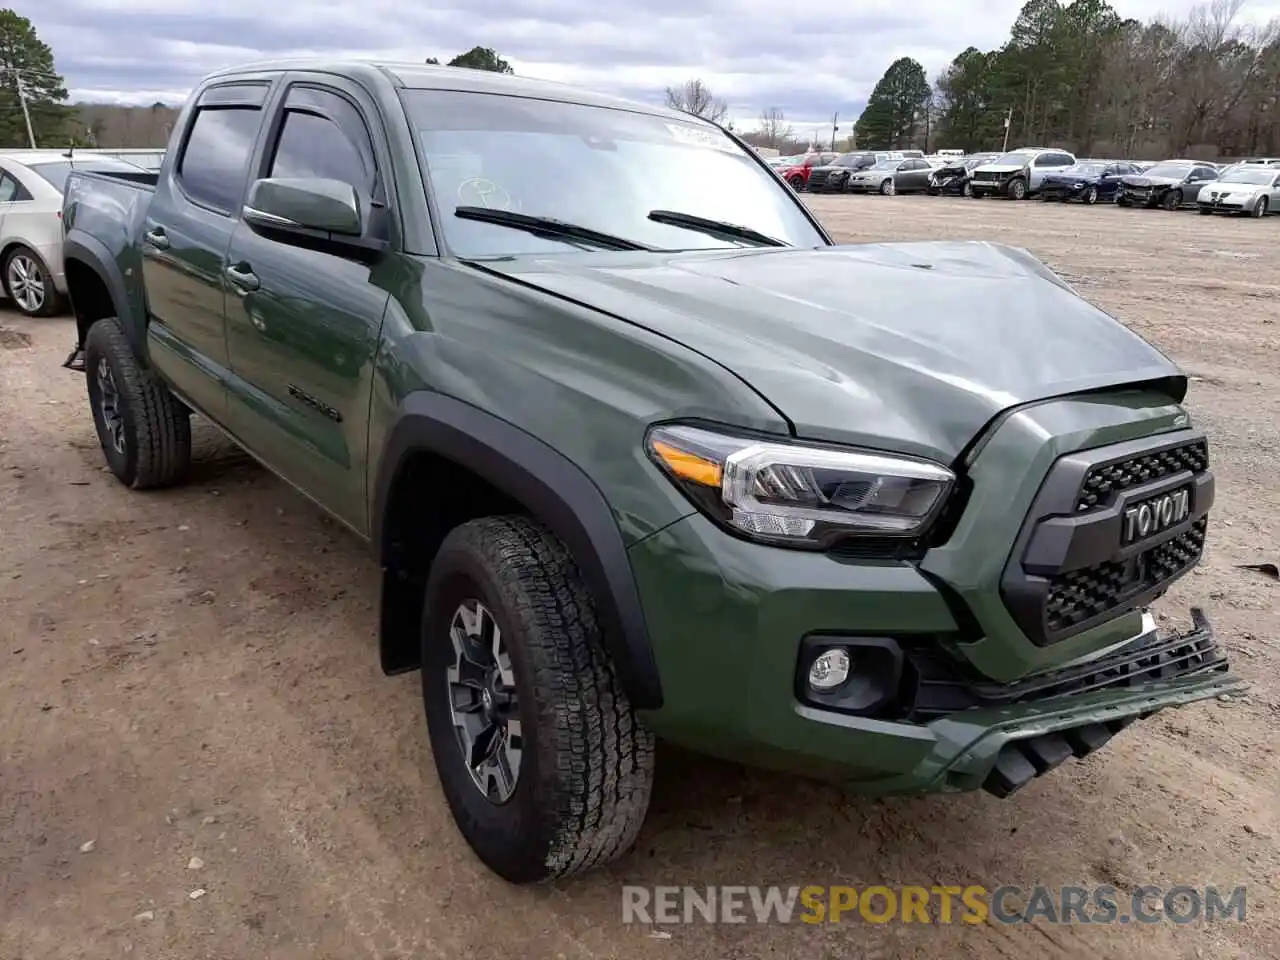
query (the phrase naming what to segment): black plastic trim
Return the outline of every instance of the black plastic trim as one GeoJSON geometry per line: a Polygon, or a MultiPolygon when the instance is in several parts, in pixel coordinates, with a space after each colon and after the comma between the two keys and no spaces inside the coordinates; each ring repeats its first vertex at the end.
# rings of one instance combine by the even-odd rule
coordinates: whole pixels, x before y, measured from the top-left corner
{"type": "Polygon", "coordinates": [[[372,514],[373,543],[385,571],[394,561],[385,521],[391,494],[404,466],[415,452],[437,453],[481,477],[525,507],[563,541],[572,554],[595,601],[608,651],[633,707],[653,709],[663,705],[661,685],[640,598],[623,538],[607,499],[584,472],[555,449],[513,425],[464,402],[438,393],[423,391],[406,396],[379,463],[372,514]]]}
{"type": "Polygon", "coordinates": [[[1117,492],[1112,502],[1086,512],[1077,511],[1077,499],[1091,468],[1207,440],[1202,431],[1186,429],[1099,448],[1075,452],[1059,458],[1050,468],[1011,551],[1002,576],[1000,590],[1007,609],[1029,640],[1041,647],[1055,643],[1135,609],[1147,606],[1192,567],[1124,596],[1123,600],[1100,614],[1058,631],[1051,630],[1046,620],[1046,605],[1053,577],[1110,562],[1123,562],[1191,531],[1212,506],[1215,492],[1213,472],[1192,473],[1189,469],[1117,492]],[[1124,511],[1127,505],[1186,486],[1191,490],[1191,510],[1181,522],[1135,544],[1121,545],[1124,511]]]}
{"type": "MultiPolygon", "coordinates": [[[[67,262],[75,261],[91,269],[103,283],[109,294],[115,309],[115,314],[136,357],[145,362],[146,317],[134,316],[129,309],[130,302],[123,276],[114,258],[103,243],[86,233],[73,229],[63,241],[64,270],[67,262]]],[[[68,295],[74,312],[74,294],[68,282],[68,295]]]]}

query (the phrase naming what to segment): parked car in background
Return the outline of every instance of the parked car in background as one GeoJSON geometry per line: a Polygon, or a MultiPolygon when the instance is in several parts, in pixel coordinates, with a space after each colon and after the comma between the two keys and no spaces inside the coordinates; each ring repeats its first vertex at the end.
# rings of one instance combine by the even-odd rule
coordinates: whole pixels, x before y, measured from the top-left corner
{"type": "Polygon", "coordinates": [[[1218,168],[1204,162],[1184,159],[1173,159],[1160,162],[1142,172],[1122,177],[1116,203],[1121,206],[1161,207],[1168,210],[1175,210],[1187,204],[1195,205],[1202,186],[1219,178],[1218,168]]]}
{"type": "Polygon", "coordinates": [[[930,195],[958,195],[971,196],[970,185],[970,175],[977,166],[994,161],[999,157],[999,152],[973,154],[967,157],[957,158],[948,158],[944,164],[933,171],[930,177],[927,190],[930,195]]]}
{"type": "Polygon", "coordinates": [[[863,170],[854,173],[849,177],[848,188],[851,192],[864,193],[877,192],[886,195],[926,191],[933,168],[921,157],[907,157],[900,159],[884,159],[863,170]]]}
{"type": "Polygon", "coordinates": [[[877,162],[878,156],[872,151],[855,151],[838,156],[828,163],[811,167],[807,187],[812,192],[844,192],[847,188],[850,176],[857,171],[868,168],[877,162]]]}
{"type": "Polygon", "coordinates": [[[793,164],[777,167],[778,171],[792,188],[798,191],[807,189],[812,169],[816,166],[821,166],[830,163],[840,155],[836,152],[816,152],[795,157],[793,164]]]}
{"type": "Polygon", "coordinates": [[[1205,216],[1217,212],[1247,214],[1259,218],[1273,212],[1280,212],[1280,166],[1245,163],[1224,172],[1219,177],[1202,188],[1197,198],[1198,211],[1205,216]]]}
{"type": "Polygon", "coordinates": [[[1066,169],[1076,162],[1075,156],[1066,151],[1049,148],[1025,147],[1006,153],[989,163],[976,167],[972,172],[970,182],[973,197],[984,197],[1002,194],[1013,200],[1021,200],[1038,193],[1046,175],[1066,169]]]}
{"type": "Polygon", "coordinates": [[[1122,176],[1139,174],[1138,169],[1128,162],[1100,160],[1083,160],[1063,170],[1045,177],[1039,194],[1043,201],[1079,201],[1086,204],[1096,204],[1099,200],[1113,201],[1117,194],[1122,176]]]}
{"type": "Polygon", "coordinates": [[[66,151],[27,150],[0,151],[0,274],[4,294],[18,311],[29,316],[53,316],[62,309],[66,288],[63,269],[61,213],[65,183],[72,169],[119,174],[145,180],[150,175],[134,164],[97,154],[74,155],[66,151]]]}

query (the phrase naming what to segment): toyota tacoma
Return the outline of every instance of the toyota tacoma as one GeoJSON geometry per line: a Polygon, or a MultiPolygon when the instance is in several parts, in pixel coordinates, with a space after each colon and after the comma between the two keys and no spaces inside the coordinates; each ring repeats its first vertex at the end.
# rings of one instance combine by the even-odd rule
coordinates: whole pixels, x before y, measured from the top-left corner
{"type": "Polygon", "coordinates": [[[433,761],[458,829],[484,863],[511,882],[546,881],[611,861],[630,848],[647,813],[658,737],[713,755],[882,793],[988,791],[1003,798],[1070,758],[1090,755],[1135,718],[1243,688],[1199,609],[1185,633],[1157,630],[1148,606],[1200,560],[1215,489],[1208,442],[1182,406],[1188,380],[1167,358],[1022,250],[986,241],[838,245],[777,174],[729,131],[693,116],[531,80],[428,65],[291,61],[252,64],[204,77],[181,112],[154,183],[73,172],[63,206],[65,273],[83,352],[89,406],[109,471],[137,491],[179,483],[191,460],[191,414],[198,414],[368,542],[381,567],[380,654],[386,674],[418,670],[433,761]]]}

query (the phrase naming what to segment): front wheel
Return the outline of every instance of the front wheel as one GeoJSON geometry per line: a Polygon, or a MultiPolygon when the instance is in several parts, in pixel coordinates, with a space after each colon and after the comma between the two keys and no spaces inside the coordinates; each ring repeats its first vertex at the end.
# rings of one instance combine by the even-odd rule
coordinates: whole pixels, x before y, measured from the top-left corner
{"type": "Polygon", "coordinates": [[[566,877],[617,859],[632,846],[646,815],[653,780],[654,740],[633,713],[606,652],[589,593],[566,547],[540,524],[520,516],[494,516],[468,522],[448,533],[433,562],[427,586],[422,637],[422,691],[432,753],[444,794],[460,832],[478,857],[493,871],[512,883],[534,883],[566,877]]]}
{"type": "Polygon", "coordinates": [[[1097,203],[1099,198],[1097,186],[1091,186],[1086,193],[1084,197],[1084,204],[1093,205],[1097,203]]]}
{"type": "Polygon", "coordinates": [[[1211,216],[1213,213],[1213,208],[1205,206],[1201,206],[1197,209],[1200,215],[1207,215],[1211,216]]]}
{"type": "Polygon", "coordinates": [[[1171,190],[1165,194],[1161,200],[1160,204],[1165,210],[1172,211],[1177,210],[1182,206],[1183,196],[1181,190],[1171,190]]]}
{"type": "Polygon", "coordinates": [[[6,257],[3,264],[4,291],[17,310],[29,317],[46,317],[55,315],[61,310],[61,299],[54,285],[51,272],[36,253],[27,247],[19,245],[13,248],[6,257]]]}
{"type": "Polygon", "coordinates": [[[1027,194],[1027,185],[1025,180],[1021,179],[1014,179],[1009,185],[1007,189],[1007,194],[1010,200],[1020,201],[1026,198],[1027,194]]]}
{"type": "Polygon", "coordinates": [[[191,450],[190,412],[152,372],[141,367],[117,319],[109,318],[95,322],[90,328],[84,346],[87,389],[98,438],[110,470],[123,484],[134,489],[163,488],[180,482],[189,466],[191,450]]]}
{"type": "Polygon", "coordinates": [[[887,179],[882,182],[879,192],[883,195],[888,196],[894,196],[896,192],[895,183],[893,179],[887,179]]]}
{"type": "Polygon", "coordinates": [[[966,182],[963,188],[963,195],[968,198],[973,198],[976,196],[973,189],[972,185],[966,182]]]}
{"type": "Polygon", "coordinates": [[[795,176],[788,181],[792,188],[798,192],[801,191],[804,185],[804,179],[798,176],[795,176]]]}
{"type": "Polygon", "coordinates": [[[1251,215],[1255,218],[1262,218],[1268,213],[1268,198],[1264,197],[1260,197],[1251,210],[1251,215]]]}

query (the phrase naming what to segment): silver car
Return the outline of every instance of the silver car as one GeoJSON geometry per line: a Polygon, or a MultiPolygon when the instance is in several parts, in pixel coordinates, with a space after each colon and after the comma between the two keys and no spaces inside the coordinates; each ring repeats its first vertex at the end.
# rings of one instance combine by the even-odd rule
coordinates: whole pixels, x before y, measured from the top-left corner
{"type": "Polygon", "coordinates": [[[1203,188],[1197,198],[1197,206],[1201,214],[1208,215],[1218,212],[1239,214],[1243,213],[1260,218],[1271,212],[1280,212],[1280,168],[1255,164],[1242,164],[1224,171],[1220,177],[1203,188]]]}
{"type": "Polygon", "coordinates": [[[907,157],[900,159],[884,159],[865,169],[853,173],[848,180],[848,190],[857,193],[877,192],[884,195],[927,191],[929,178],[934,168],[923,157],[907,157]]]}

